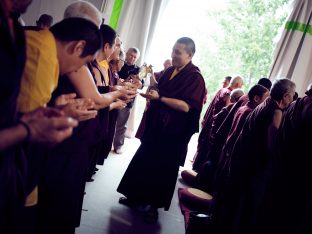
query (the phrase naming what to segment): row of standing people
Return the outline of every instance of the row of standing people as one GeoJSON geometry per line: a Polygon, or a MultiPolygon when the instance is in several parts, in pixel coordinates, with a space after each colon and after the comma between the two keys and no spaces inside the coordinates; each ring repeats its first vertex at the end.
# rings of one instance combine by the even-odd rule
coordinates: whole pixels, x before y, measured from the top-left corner
{"type": "MultiPolygon", "coordinates": [[[[121,109],[132,101],[142,84],[134,78],[125,81],[121,87],[112,74],[113,69],[106,61],[112,54],[116,45],[116,32],[107,26],[103,25],[101,15],[93,5],[84,1],[75,2],[67,7],[64,14],[65,19],[54,25],[48,30],[24,30],[17,22],[17,16],[26,11],[31,1],[15,1],[7,0],[1,2],[1,15],[2,19],[1,32],[6,40],[1,41],[1,56],[9,56],[2,65],[6,80],[1,80],[2,88],[1,108],[9,110],[1,121],[1,170],[0,223],[1,233],[75,233],[75,227],[79,226],[85,183],[94,168],[94,164],[107,156],[113,142],[112,134],[117,118],[116,109],[121,109]],[[25,156],[20,151],[25,151],[25,156]]],[[[205,94],[205,83],[200,71],[191,61],[195,51],[195,44],[192,39],[185,37],[179,39],[174,45],[172,53],[172,66],[165,71],[158,83],[158,90],[151,90],[142,96],[150,100],[150,107],[147,113],[147,126],[141,139],[142,143],[117,189],[131,200],[151,206],[146,218],[153,222],[157,221],[157,208],[169,209],[179,166],[187,151],[187,145],[193,133],[199,130],[198,122],[205,94]],[[157,170],[165,171],[163,179],[155,178],[157,170]],[[147,175],[137,180],[140,173],[147,175]],[[136,189],[139,183],[142,189],[136,189]]]]}
{"type": "Polygon", "coordinates": [[[89,163],[99,142],[105,141],[104,147],[112,144],[111,133],[108,129],[108,121],[113,121],[113,110],[125,107],[127,102],[131,101],[136,95],[136,85],[131,82],[117,87],[109,74],[110,68],[105,75],[98,69],[100,76],[91,75],[96,73],[97,65],[88,70],[87,63],[94,64],[99,59],[108,59],[115,47],[116,32],[107,26],[101,25],[102,19],[100,12],[90,3],[82,1],[71,4],[66,10],[64,14],[65,19],[54,25],[48,30],[24,30],[17,22],[17,16],[26,11],[31,1],[23,1],[17,2],[9,0],[1,2],[1,56],[7,56],[1,66],[5,75],[2,84],[1,108],[8,110],[1,120],[1,139],[5,139],[1,145],[1,168],[0,225],[1,233],[75,233],[75,227],[79,225],[85,184],[89,163]]]}

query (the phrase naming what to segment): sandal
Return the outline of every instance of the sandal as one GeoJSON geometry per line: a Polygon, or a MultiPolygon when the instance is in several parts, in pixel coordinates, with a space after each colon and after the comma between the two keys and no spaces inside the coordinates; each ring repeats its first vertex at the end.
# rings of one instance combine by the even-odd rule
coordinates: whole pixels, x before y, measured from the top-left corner
{"type": "Polygon", "coordinates": [[[150,224],[155,224],[158,220],[158,210],[155,208],[151,208],[147,211],[146,212],[144,216],[144,222],[150,224]]]}

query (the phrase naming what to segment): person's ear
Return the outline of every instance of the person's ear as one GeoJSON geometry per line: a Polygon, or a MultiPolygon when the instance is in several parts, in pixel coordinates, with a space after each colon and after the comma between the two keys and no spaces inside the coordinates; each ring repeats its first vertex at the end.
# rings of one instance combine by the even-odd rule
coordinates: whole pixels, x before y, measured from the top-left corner
{"type": "Polygon", "coordinates": [[[82,40],[77,41],[74,45],[73,52],[73,53],[78,56],[81,56],[83,52],[86,45],[86,41],[82,40]]]}
{"type": "Polygon", "coordinates": [[[283,100],[287,101],[287,99],[288,101],[291,95],[287,92],[287,94],[286,92],[283,96],[283,100]]]}
{"type": "Polygon", "coordinates": [[[261,98],[257,95],[255,95],[254,98],[253,98],[255,103],[258,104],[260,103],[261,98]]]}
{"type": "Polygon", "coordinates": [[[111,48],[109,43],[105,43],[103,47],[103,51],[104,51],[111,48]]]}

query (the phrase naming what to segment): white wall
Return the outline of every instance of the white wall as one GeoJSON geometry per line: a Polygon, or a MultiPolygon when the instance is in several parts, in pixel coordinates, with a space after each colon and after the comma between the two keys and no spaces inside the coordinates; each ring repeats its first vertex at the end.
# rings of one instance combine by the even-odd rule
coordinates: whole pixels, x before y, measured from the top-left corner
{"type": "MultiPolygon", "coordinates": [[[[54,23],[58,22],[59,21],[63,18],[63,14],[66,7],[73,2],[77,1],[75,0],[33,0],[32,4],[29,7],[26,13],[22,15],[23,20],[24,20],[26,25],[35,25],[36,20],[38,19],[40,15],[45,13],[48,14],[52,15],[54,19],[54,23]]],[[[103,10],[104,10],[103,15],[105,19],[105,23],[109,23],[109,19],[110,15],[114,2],[114,0],[89,0],[89,2],[90,2],[96,6],[100,11],[102,7],[103,6],[101,5],[106,6],[103,10]]]]}

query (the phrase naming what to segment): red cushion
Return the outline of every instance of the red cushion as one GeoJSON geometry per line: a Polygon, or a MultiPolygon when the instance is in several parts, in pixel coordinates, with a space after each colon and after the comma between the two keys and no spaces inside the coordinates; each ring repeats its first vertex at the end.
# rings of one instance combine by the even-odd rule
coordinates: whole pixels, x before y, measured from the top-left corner
{"type": "Polygon", "coordinates": [[[211,195],[201,190],[194,188],[185,188],[178,190],[179,194],[180,204],[181,202],[184,204],[192,210],[199,211],[208,211],[209,208],[213,198],[211,195]]]}
{"type": "Polygon", "coordinates": [[[181,172],[181,176],[184,182],[189,185],[192,186],[195,184],[195,180],[196,178],[197,172],[196,172],[192,170],[185,170],[181,172]]]}
{"type": "MultiPolygon", "coordinates": [[[[182,202],[180,200],[179,204],[181,209],[181,211],[184,217],[185,225],[185,227],[186,229],[189,222],[189,220],[190,212],[193,210],[190,210],[190,208],[182,202]]],[[[180,199],[180,191],[184,189],[183,188],[179,188],[178,191],[179,201],[180,199]]]]}

